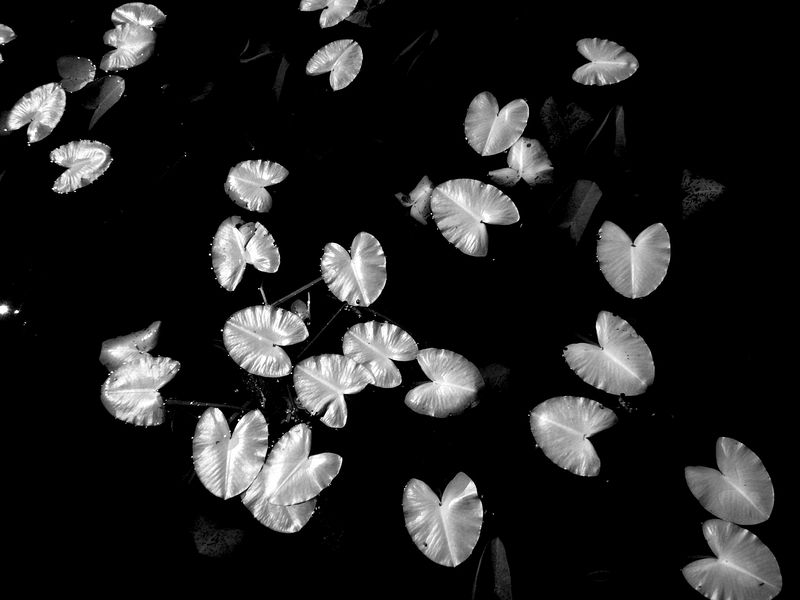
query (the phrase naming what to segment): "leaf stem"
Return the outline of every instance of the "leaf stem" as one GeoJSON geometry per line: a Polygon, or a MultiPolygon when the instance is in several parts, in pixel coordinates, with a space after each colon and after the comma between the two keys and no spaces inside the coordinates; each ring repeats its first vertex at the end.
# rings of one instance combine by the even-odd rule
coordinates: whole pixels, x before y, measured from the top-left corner
{"type": "Polygon", "coordinates": [[[326,323],[320,330],[305,346],[298,356],[296,360],[300,360],[319,337],[321,336],[348,304],[345,302],[343,302],[338,309],[330,318],[326,323]]]}
{"type": "Polygon", "coordinates": [[[301,293],[306,290],[312,287],[323,280],[323,276],[321,276],[304,285],[287,295],[277,301],[272,303],[271,306],[277,306],[301,293]]]}
{"type": "Polygon", "coordinates": [[[210,403],[195,401],[183,401],[169,398],[165,398],[163,403],[167,406],[182,406],[191,407],[214,408],[242,411],[242,407],[239,407],[231,405],[215,403],[210,403]]]}

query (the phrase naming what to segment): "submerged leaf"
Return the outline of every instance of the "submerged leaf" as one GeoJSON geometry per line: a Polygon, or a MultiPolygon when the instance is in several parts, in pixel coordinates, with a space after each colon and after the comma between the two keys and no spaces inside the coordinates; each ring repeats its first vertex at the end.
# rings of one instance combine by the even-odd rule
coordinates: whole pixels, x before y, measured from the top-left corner
{"type": "Polygon", "coordinates": [[[597,248],[597,257],[601,271],[608,282],[619,294],[632,299],[645,297],[654,291],[665,278],[670,260],[670,236],[662,223],[653,224],[641,232],[634,241],[619,227],[610,221],[605,221],[599,230],[597,248]]]}
{"type": "Polygon", "coordinates": [[[92,183],[106,171],[112,162],[109,146],[96,141],[79,140],[71,142],[53,150],[50,155],[50,160],[60,166],[68,169],[57,178],[53,186],[53,190],[58,193],[66,193],[74,191],[92,183]]]}
{"type": "Polygon", "coordinates": [[[225,190],[229,197],[238,205],[250,211],[265,213],[272,208],[272,197],[266,188],[284,181],[290,172],[281,165],[273,161],[251,160],[241,162],[230,169],[225,184],[225,190]]]}
{"type": "Polygon", "coordinates": [[[684,195],[682,199],[682,215],[684,219],[688,218],[708,204],[715,201],[724,194],[726,187],[712,179],[699,177],[695,176],[692,172],[687,169],[682,173],[681,189],[684,195]]]}
{"type": "Polygon", "coordinates": [[[109,371],[113,371],[129,360],[142,354],[150,352],[157,344],[161,322],[157,320],[146,328],[135,332],[106,340],[102,343],[99,360],[109,371]]]}
{"type": "Polygon", "coordinates": [[[212,266],[218,282],[225,290],[233,291],[241,281],[246,265],[251,264],[260,272],[273,273],[278,270],[280,263],[280,255],[273,237],[261,223],[246,223],[237,215],[223,221],[216,232],[212,245],[212,266]]]}
{"type": "Polygon", "coordinates": [[[431,213],[430,205],[433,189],[432,182],[427,176],[423,176],[418,183],[409,195],[399,193],[394,196],[400,201],[403,206],[411,207],[410,213],[413,218],[425,226],[431,213]]]}
{"type": "Polygon", "coordinates": [[[123,78],[119,76],[114,75],[104,77],[97,98],[97,106],[93,114],[88,127],[91,130],[99,119],[112,107],[117,103],[124,93],[125,89],[125,82],[123,78]]]}
{"type": "Polygon", "coordinates": [[[144,426],[159,425],[164,421],[163,400],[158,390],[170,381],[177,373],[180,367],[178,362],[166,357],[152,357],[146,353],[130,360],[109,374],[102,387],[101,400],[106,409],[116,418],[135,425],[144,426]]]}
{"type": "Polygon", "coordinates": [[[386,270],[386,258],[378,239],[366,232],[360,232],[353,240],[349,253],[340,244],[333,242],[326,244],[321,261],[321,274],[329,289],[338,299],[351,305],[368,306],[375,302],[385,287],[387,279],[386,270]]]}
{"type": "Polygon", "coordinates": [[[322,10],[320,17],[320,27],[325,28],[334,26],[350,16],[359,0],[301,0],[299,11],[311,11],[322,10]]]}
{"type": "Polygon", "coordinates": [[[732,523],[716,519],[712,519],[703,523],[703,533],[716,559],[706,558],[691,563],[683,568],[682,572],[687,582],[700,593],[711,600],[723,599],[750,600],[769,600],[778,594],[782,587],[782,578],[777,560],[771,551],[751,532],[732,523]]]}
{"type": "Polygon", "coordinates": [[[537,140],[521,137],[510,149],[507,158],[508,168],[492,171],[487,174],[497,185],[514,186],[521,178],[530,186],[551,180],[553,167],[544,148],[537,140]]]}
{"type": "Polygon", "coordinates": [[[632,54],[614,42],[597,38],[587,38],[577,41],[577,49],[583,56],[591,61],[575,70],[572,76],[573,80],[584,85],[608,85],[620,82],[630,77],[638,68],[638,62],[632,54]]]}
{"type": "Polygon", "coordinates": [[[308,331],[302,320],[297,315],[279,308],[262,305],[257,305],[236,312],[228,320],[223,329],[223,342],[231,358],[240,366],[251,374],[273,378],[287,376],[291,371],[291,361],[282,347],[298,343],[308,338],[308,331]]]}
{"type": "MultiPolygon", "coordinates": [[[[265,463],[251,485],[242,497],[244,503],[261,522],[268,520],[269,505],[289,506],[307,502],[316,496],[331,483],[341,469],[342,457],[333,453],[325,453],[309,456],[311,445],[311,431],[306,424],[298,424],[281,437],[270,452],[265,463]]],[[[314,506],[306,506],[293,514],[288,512],[272,515],[272,519],[281,518],[299,519],[307,512],[309,518],[314,506]]]]}
{"type": "Polygon", "coordinates": [[[298,299],[293,302],[290,308],[291,312],[296,313],[307,325],[310,321],[310,292],[307,295],[307,300],[305,301],[298,299]]]}
{"type": "Polygon", "coordinates": [[[74,92],[79,90],[95,79],[96,68],[90,59],[74,56],[62,56],[57,61],[57,69],[59,74],[62,78],[60,84],[66,92],[74,92]]]}
{"type": "Polygon", "coordinates": [[[406,528],[414,543],[424,555],[434,562],[443,566],[454,567],[462,563],[471,555],[478,541],[483,520],[483,506],[474,483],[465,473],[459,472],[448,484],[440,500],[426,483],[418,479],[411,479],[405,486],[403,497],[403,510],[406,528]]]}
{"type": "Polygon", "coordinates": [[[115,9],[111,16],[112,21],[117,24],[124,24],[129,23],[151,28],[160,24],[166,19],[166,16],[160,9],[153,5],[140,2],[132,2],[120,6],[115,9]]]}
{"type": "Polygon", "coordinates": [[[627,321],[606,311],[600,311],[596,323],[596,331],[599,345],[583,343],[571,344],[565,349],[563,355],[571,369],[588,384],[611,394],[633,396],[642,394],[654,379],[654,364],[650,350],[645,342],[635,331],[627,321]]]}
{"type": "Polygon", "coordinates": [[[297,394],[297,402],[312,415],[322,414],[320,418],[323,423],[333,428],[341,428],[347,423],[347,406],[344,398],[345,394],[353,394],[361,391],[369,384],[374,382],[374,378],[366,368],[350,358],[342,355],[324,354],[305,359],[296,365],[293,374],[294,387],[297,394]]]}
{"type": "Polygon", "coordinates": [[[41,140],[50,134],[62,117],[65,109],[66,101],[66,94],[63,88],[57,83],[50,83],[38,87],[24,95],[9,112],[3,127],[11,131],[18,130],[27,124],[28,143],[33,143],[41,140]]]}
{"type": "Polygon", "coordinates": [[[602,196],[602,192],[595,182],[587,180],[578,180],[573,187],[569,198],[564,209],[564,217],[559,226],[569,231],[570,236],[576,244],[579,243],[599,201],[602,196]]]}
{"type": "Polygon", "coordinates": [[[150,28],[133,23],[126,23],[117,26],[113,29],[106,32],[103,39],[105,44],[116,49],[106,53],[101,60],[100,67],[104,72],[124,70],[140,65],[149,59],[154,50],[156,37],[156,33],[150,28]]]}
{"type": "Polygon", "coordinates": [[[516,223],[519,219],[519,212],[511,199],[494,186],[472,179],[454,179],[443,183],[435,188],[431,202],[434,219],[443,236],[465,254],[479,257],[488,255],[488,235],[485,223],[505,225],[516,223]]]}
{"type": "Polygon", "coordinates": [[[248,488],[262,468],[268,449],[268,426],[263,414],[257,410],[250,411],[239,420],[232,435],[227,420],[220,409],[211,407],[205,410],[197,424],[193,438],[193,461],[195,470],[201,482],[215,496],[226,499],[239,495],[248,488]]]}
{"type": "Polygon", "coordinates": [[[448,350],[429,348],[418,352],[416,358],[424,373],[432,381],[420,385],[409,391],[405,398],[405,404],[414,411],[420,414],[441,418],[460,414],[478,403],[478,392],[484,385],[484,380],[477,367],[463,356],[448,350]]]}
{"type": "Polygon", "coordinates": [[[464,124],[466,138],[471,147],[479,154],[486,156],[497,154],[510,148],[521,136],[526,126],[529,115],[529,107],[523,99],[518,99],[510,102],[500,110],[496,98],[489,92],[482,92],[471,101],[464,124]]]}
{"type": "Polygon", "coordinates": [[[594,121],[593,116],[576,104],[571,102],[562,108],[553,97],[549,97],[544,103],[540,112],[540,117],[547,135],[548,147],[553,151],[559,148],[573,138],[594,121]]]}
{"type": "Polygon", "coordinates": [[[351,327],[345,334],[343,338],[343,353],[365,367],[372,374],[376,387],[391,388],[399,386],[402,380],[400,372],[392,361],[410,361],[417,357],[418,348],[414,339],[407,333],[396,325],[374,321],[359,323],[351,327]]]}
{"type": "Polygon", "coordinates": [[[349,86],[361,70],[363,59],[363,52],[359,44],[351,39],[342,39],[328,44],[317,51],[306,64],[306,73],[313,76],[330,73],[329,80],[332,90],[337,91],[349,86]]]}
{"type": "Polygon", "coordinates": [[[509,565],[504,545],[498,536],[485,545],[479,561],[473,586],[472,600],[512,600],[512,588],[509,565]]]}
{"type": "Polygon", "coordinates": [[[685,474],[687,483],[692,493],[709,512],[722,519],[742,525],[749,525],[761,523],[767,520],[771,514],[774,503],[774,489],[768,473],[759,457],[740,442],[726,437],[721,437],[717,440],[716,453],[718,470],[706,467],[686,467],[685,474]]]}
{"type": "Polygon", "coordinates": [[[551,461],[560,467],[580,476],[595,476],[599,474],[600,460],[589,438],[593,435],[610,427],[616,423],[617,417],[613,411],[592,400],[582,397],[562,396],[549,399],[536,406],[530,416],[530,426],[537,444],[551,461]]]}

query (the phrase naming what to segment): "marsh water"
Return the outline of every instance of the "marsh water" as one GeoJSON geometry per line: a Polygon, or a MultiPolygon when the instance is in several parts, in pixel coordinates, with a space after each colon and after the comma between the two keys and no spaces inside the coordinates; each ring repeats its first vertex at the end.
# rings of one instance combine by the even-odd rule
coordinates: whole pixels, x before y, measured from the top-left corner
{"type": "MultiPolygon", "coordinates": [[[[647,20],[626,24],[609,15],[554,14],[503,2],[480,7],[389,0],[371,5],[368,27],[347,22],[320,30],[317,13],[300,13],[294,3],[225,4],[208,11],[159,2],[167,17],[150,60],[126,72],[124,97],[87,131],[92,111],[81,106],[80,92],[68,96],[65,117],[49,137],[28,147],[22,131],[0,138],[0,196],[4,221],[1,299],[15,310],[1,322],[15,357],[5,377],[25,379],[7,401],[17,450],[7,455],[31,517],[19,526],[18,557],[26,564],[50,565],[65,588],[143,584],[184,590],[211,585],[270,597],[315,597],[324,592],[354,597],[469,598],[482,549],[495,536],[506,546],[514,596],[520,598],[700,598],[683,580],[680,568],[708,551],[700,526],[709,516],[685,486],[685,465],[713,465],[718,436],[740,439],[760,456],[772,475],[777,497],[773,518],[753,529],[785,565],[788,510],[781,495],[789,480],[781,439],[772,434],[781,386],[763,353],[774,332],[756,317],[765,300],[741,275],[756,272],[767,250],[733,242],[731,232],[757,229],[763,218],[752,207],[734,127],[753,89],[734,85],[734,67],[725,62],[724,31],[697,19],[672,29],[687,60],[676,64],[674,50],[647,20]],[[346,247],[360,230],[376,235],[387,254],[387,286],[373,308],[400,324],[423,346],[452,349],[495,377],[476,407],[457,417],[437,420],[410,412],[402,396],[423,375],[413,364],[403,365],[404,385],[400,390],[369,389],[348,399],[349,423],[334,431],[287,402],[279,387],[246,377],[221,346],[221,326],[234,311],[262,302],[259,285],[272,301],[318,277],[322,248],[332,240],[346,247]],[[245,406],[262,389],[272,440],[299,421],[312,424],[314,450],[341,454],[343,471],[320,498],[317,512],[302,531],[286,536],[261,526],[236,498],[225,502],[209,494],[193,474],[190,442],[201,408],[175,406],[162,426],[145,429],[114,420],[101,404],[98,390],[107,374],[97,359],[102,340],[142,328],[161,319],[162,335],[155,353],[181,361],[181,371],[163,391],[167,398],[245,406]],[[485,180],[487,171],[505,166],[505,156],[480,157],[464,142],[464,115],[472,97],[488,89],[503,103],[524,97],[532,110],[526,136],[545,139],[540,110],[547,100],[583,107],[594,120],[569,146],[552,152],[554,183],[530,188],[523,182],[507,192],[522,213],[518,225],[490,228],[488,258],[467,257],[445,241],[433,224],[419,225],[395,199],[427,174],[436,184],[459,176],[485,180]],[[422,479],[439,493],[459,470],[474,479],[486,510],[481,537],[471,558],[453,570],[431,563],[414,545],[404,527],[401,491],[411,477],[422,479]],[[626,318],[652,349],[656,380],[643,396],[622,400],[582,383],[561,358],[565,345],[593,337],[597,312],[607,310],[626,318]],[[599,477],[578,477],[553,465],[535,445],[527,417],[536,404],[560,394],[591,397],[618,412],[619,424],[592,439],[603,463],[599,477]],[[607,218],[633,234],[658,221],[667,225],[673,256],[665,283],[647,299],[624,299],[605,282],[595,259],[595,232],[607,218]],[[275,275],[248,271],[235,293],[220,289],[211,271],[210,242],[221,220],[236,214],[262,222],[279,243],[282,264],[275,275]],[[615,40],[637,55],[641,69],[626,82],[602,88],[579,86],[569,76],[584,60],[574,49],[577,39],[597,36],[615,40]],[[222,187],[231,166],[249,159],[277,160],[290,171],[267,214],[246,213],[230,201],[222,187]],[[79,138],[108,143],[114,160],[107,173],[91,185],[63,197],[49,190],[61,170],[47,160],[52,148],[79,138]],[[365,51],[362,71],[349,87],[333,93],[325,77],[307,77],[304,63],[325,42],[355,38],[365,51]],[[604,193],[579,244],[559,224],[558,203],[575,178],[596,181],[604,193]],[[683,219],[681,180],[685,169],[725,184],[725,195],[683,219]],[[613,128],[608,127],[584,150],[608,113],[621,104],[625,117],[625,161],[615,160],[613,128]]],[[[56,58],[76,54],[99,62],[114,3],[61,6],[50,14],[18,9],[0,16],[19,36],[1,50],[0,109],[7,110],[28,90],[57,79],[56,58]]],[[[314,343],[313,353],[340,352],[344,330],[370,315],[344,310],[314,343]]],[[[341,304],[320,284],[310,289],[312,338],[341,304]]]]}

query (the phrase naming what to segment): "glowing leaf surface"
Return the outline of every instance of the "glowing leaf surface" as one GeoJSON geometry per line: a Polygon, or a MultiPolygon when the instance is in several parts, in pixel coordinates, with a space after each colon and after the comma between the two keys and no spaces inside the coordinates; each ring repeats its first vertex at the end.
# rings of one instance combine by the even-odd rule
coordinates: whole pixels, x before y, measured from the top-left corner
{"type": "Polygon", "coordinates": [[[225,190],[229,197],[238,205],[248,210],[263,213],[268,212],[272,206],[272,197],[267,188],[283,181],[290,173],[281,165],[273,161],[252,160],[242,162],[230,169],[225,185],[225,190]]]}
{"type": "Polygon", "coordinates": [[[601,271],[608,282],[617,292],[628,298],[642,298],[653,292],[661,283],[666,275],[670,259],[670,239],[666,228],[660,223],[649,226],[638,235],[634,241],[619,227],[610,221],[605,221],[598,232],[597,257],[601,271]]]}
{"type": "Polygon", "coordinates": [[[339,243],[327,243],[321,261],[321,271],[323,278],[329,289],[337,298],[351,305],[368,306],[375,302],[383,290],[387,281],[386,268],[386,258],[378,239],[366,232],[360,232],[353,240],[349,253],[339,243]]]}
{"type": "Polygon", "coordinates": [[[464,124],[465,134],[468,142],[475,151],[483,156],[495,155],[508,149],[521,137],[526,125],[529,115],[529,107],[524,100],[518,99],[508,103],[501,110],[495,97],[489,92],[482,92],[471,101],[464,124]]]}
{"type": "Polygon", "coordinates": [[[484,380],[476,366],[461,355],[448,350],[429,348],[419,351],[416,358],[424,373],[431,381],[420,385],[409,391],[405,398],[405,404],[415,412],[426,415],[441,418],[459,414],[478,403],[478,392],[484,385],[484,380]]]}
{"type": "Polygon", "coordinates": [[[343,349],[344,355],[349,357],[365,367],[372,375],[374,379],[374,385],[385,388],[397,387],[402,381],[401,375],[393,360],[406,361],[412,360],[416,357],[418,350],[417,344],[411,336],[396,325],[374,321],[353,325],[345,334],[343,340],[343,349]]]}
{"type": "Polygon", "coordinates": [[[153,357],[145,353],[130,360],[109,374],[102,387],[101,396],[102,403],[115,418],[135,425],[148,426],[161,424],[164,418],[163,401],[158,390],[170,381],[177,373],[180,367],[178,362],[166,357],[153,357]]]}
{"type": "Polygon", "coordinates": [[[92,183],[106,171],[112,162],[109,146],[96,141],[81,140],[71,142],[53,150],[50,155],[50,160],[59,166],[66,167],[66,171],[57,178],[53,186],[53,190],[58,193],[66,193],[74,191],[92,183]]]}

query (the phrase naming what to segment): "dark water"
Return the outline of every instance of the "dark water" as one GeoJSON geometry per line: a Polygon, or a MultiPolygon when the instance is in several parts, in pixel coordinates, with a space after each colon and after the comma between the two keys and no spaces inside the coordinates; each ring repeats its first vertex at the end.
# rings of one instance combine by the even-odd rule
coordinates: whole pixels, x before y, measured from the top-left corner
{"type": "MultiPolygon", "coordinates": [[[[735,437],[759,454],[773,477],[777,500],[772,519],[753,528],[784,566],[785,593],[791,595],[786,539],[788,460],[775,424],[787,400],[768,354],[780,325],[760,283],[770,251],[742,232],[758,231],[767,221],[753,201],[740,135],[742,110],[756,94],[757,82],[741,83],[725,49],[731,29],[698,18],[652,17],[624,23],[609,15],[557,14],[500,2],[475,10],[462,4],[389,1],[374,11],[371,29],[347,24],[320,31],[316,14],[298,13],[294,2],[202,9],[159,3],[168,16],[150,61],[125,73],[126,95],[87,133],[91,113],[71,94],[63,120],[48,138],[27,148],[23,132],[0,138],[0,196],[4,218],[2,300],[21,311],[2,320],[3,338],[12,342],[6,378],[22,384],[5,399],[12,426],[8,492],[30,516],[17,525],[19,562],[56,574],[62,588],[146,585],[304,597],[322,593],[377,597],[468,598],[483,543],[499,535],[507,547],[515,598],[699,598],[679,573],[686,563],[708,553],[699,524],[709,517],[685,486],[683,467],[713,464],[717,436],[735,437]],[[264,529],[236,499],[223,503],[192,478],[191,437],[199,410],[175,409],[163,427],[144,430],[111,419],[98,398],[105,371],[97,361],[101,340],[163,321],[158,353],[181,361],[181,371],[163,393],[177,399],[243,405],[253,398],[252,384],[219,348],[221,325],[237,309],[260,302],[259,283],[272,301],[318,276],[322,247],[333,240],[347,247],[360,230],[376,235],[388,256],[388,283],[375,308],[403,325],[424,346],[454,349],[481,367],[497,363],[511,370],[501,392],[487,393],[479,406],[460,417],[439,421],[417,415],[405,408],[402,390],[368,390],[349,399],[350,417],[344,430],[332,431],[301,412],[286,416],[279,386],[266,385],[272,440],[298,418],[312,423],[315,450],[342,454],[343,472],[321,497],[318,511],[304,530],[289,537],[264,529]],[[532,108],[526,136],[543,136],[537,112],[548,97],[584,106],[598,123],[618,103],[625,108],[630,173],[611,160],[611,138],[600,137],[593,151],[551,153],[557,179],[551,187],[527,189],[523,183],[509,192],[523,216],[519,225],[491,228],[489,259],[468,258],[447,244],[434,228],[413,222],[392,196],[428,174],[436,183],[505,166],[503,157],[479,158],[463,140],[463,119],[471,97],[488,89],[503,103],[522,96],[532,108]],[[404,528],[401,506],[403,484],[416,476],[440,491],[458,470],[475,480],[487,514],[474,556],[454,570],[437,566],[417,552],[404,528]],[[649,342],[657,368],[655,384],[626,409],[614,398],[582,383],[561,359],[562,346],[593,335],[598,310],[620,313],[649,342]],[[595,439],[604,466],[598,478],[578,478],[552,465],[535,446],[527,413],[547,397],[584,394],[616,410],[621,422],[595,439]],[[672,235],[672,264],[663,285],[646,300],[628,301],[608,287],[594,261],[593,231],[607,218],[633,233],[661,220],[672,235]],[[282,265],[274,276],[248,271],[234,294],[219,288],[210,269],[209,244],[220,221],[234,214],[262,221],[280,244],[282,265]],[[226,197],[222,186],[231,165],[256,158],[278,161],[291,171],[267,215],[245,214],[226,197]],[[633,52],[642,66],[634,77],[618,86],[585,89],[569,77],[582,60],[573,44],[587,35],[615,39],[633,52]],[[76,139],[95,139],[110,145],[115,162],[98,182],[65,197],[49,191],[60,169],[47,161],[50,149],[76,139]],[[605,192],[581,245],[572,244],[549,212],[559,190],[576,176],[595,180],[605,192]],[[362,72],[351,86],[334,94],[323,77],[306,77],[304,63],[320,45],[346,36],[357,39],[366,53],[362,72]],[[725,183],[728,194],[689,220],[681,220],[681,174],[685,167],[725,183]],[[239,544],[225,558],[198,555],[195,539],[198,521],[239,544]],[[270,54],[242,64],[245,45],[270,48],[270,54]],[[656,32],[674,18],[679,50],[656,32]],[[289,65],[278,99],[272,87],[283,56],[289,65]],[[399,56],[420,35],[423,41],[399,56]]],[[[58,79],[54,61],[67,53],[99,60],[114,3],[0,16],[19,36],[2,50],[0,108],[6,109],[31,88],[58,79]]],[[[312,289],[312,337],[335,311],[339,302],[319,286],[312,289]]],[[[315,352],[340,352],[340,337],[358,315],[344,312],[315,344],[315,352]]],[[[415,364],[402,366],[406,383],[422,377],[415,364]]]]}

